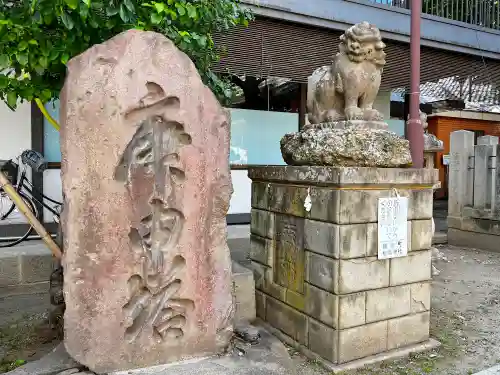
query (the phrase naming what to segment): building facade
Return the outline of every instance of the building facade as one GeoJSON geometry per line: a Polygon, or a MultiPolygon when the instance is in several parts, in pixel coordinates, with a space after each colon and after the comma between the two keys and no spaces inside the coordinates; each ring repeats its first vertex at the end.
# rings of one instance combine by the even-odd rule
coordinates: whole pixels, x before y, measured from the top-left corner
{"type": "MultiPolygon", "coordinates": [[[[391,92],[409,87],[410,73],[410,12],[407,0],[243,0],[245,6],[251,8],[256,15],[256,20],[247,27],[234,29],[228,34],[214,35],[215,44],[224,51],[220,62],[215,68],[218,72],[229,75],[240,90],[231,107],[231,163],[234,192],[228,217],[228,223],[248,223],[250,218],[250,181],[247,176],[248,165],[283,164],[278,141],[286,133],[296,131],[306,122],[306,79],[316,68],[329,63],[337,52],[340,34],[352,24],[366,20],[379,27],[386,44],[387,61],[376,106],[385,116],[392,130],[401,135],[405,134],[402,114],[391,117],[391,92]]],[[[492,0],[482,0],[479,6],[473,6],[470,1],[423,0],[421,35],[421,79],[423,83],[451,79],[465,89],[473,84],[493,87],[489,100],[498,102],[499,94],[495,87],[500,87],[500,13],[498,3],[492,0]]],[[[31,148],[43,153],[50,163],[50,169],[41,176],[33,176],[33,182],[48,195],[59,200],[61,195],[59,135],[41,115],[36,107],[25,104],[14,114],[9,114],[6,107],[0,107],[0,127],[4,134],[10,134],[0,140],[0,161],[15,157],[25,148],[31,148]]],[[[50,103],[46,108],[57,119],[58,103],[50,103]]],[[[52,219],[46,212],[44,220],[49,223],[52,219]]]]}

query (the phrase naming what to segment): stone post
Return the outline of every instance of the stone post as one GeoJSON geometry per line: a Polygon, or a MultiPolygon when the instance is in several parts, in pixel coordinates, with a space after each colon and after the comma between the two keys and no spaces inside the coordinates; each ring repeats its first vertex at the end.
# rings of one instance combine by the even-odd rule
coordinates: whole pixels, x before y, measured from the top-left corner
{"type": "Polygon", "coordinates": [[[472,180],[469,171],[469,157],[474,155],[474,133],[469,131],[461,130],[450,133],[450,155],[449,180],[448,217],[461,217],[463,207],[467,205],[472,205],[473,201],[472,180]]]}
{"type": "Polygon", "coordinates": [[[69,354],[80,363],[96,373],[107,373],[173,362],[188,358],[219,354],[228,347],[232,334],[233,302],[231,288],[231,262],[226,240],[226,216],[232,191],[229,166],[229,125],[223,110],[210,90],[204,86],[194,64],[165,37],[156,33],[130,30],[92,48],[68,62],[68,73],[61,98],[62,183],[65,200],[62,224],[64,235],[65,346],[69,354]]]}
{"type": "Polygon", "coordinates": [[[476,199],[481,199],[478,195],[483,195],[487,199],[483,208],[492,209],[495,207],[496,190],[495,161],[496,163],[497,147],[500,138],[493,136],[483,136],[478,138],[476,149],[485,147],[486,149],[481,151],[486,159],[479,161],[475,155],[474,188],[474,207],[479,208],[476,203],[476,199]],[[482,167],[486,166],[486,178],[479,176],[480,172],[478,173],[477,169],[478,163],[481,163],[482,167]],[[487,193],[481,192],[481,189],[485,189],[487,193]]]}
{"type": "Polygon", "coordinates": [[[496,217],[500,219],[500,161],[499,163],[498,159],[500,156],[500,144],[496,146],[496,163],[495,176],[495,180],[494,201],[494,208],[493,210],[496,217]]]}

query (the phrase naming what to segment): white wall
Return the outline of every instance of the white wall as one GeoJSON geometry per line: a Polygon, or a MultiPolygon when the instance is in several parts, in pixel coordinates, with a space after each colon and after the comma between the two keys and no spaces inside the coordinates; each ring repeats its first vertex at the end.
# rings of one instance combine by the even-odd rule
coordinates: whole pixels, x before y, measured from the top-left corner
{"type": "Polygon", "coordinates": [[[6,160],[17,157],[25,150],[31,148],[31,107],[30,103],[26,103],[20,104],[15,112],[11,111],[4,103],[3,101],[0,101],[0,160],[6,160]]]}
{"type": "MultiPolygon", "coordinates": [[[[0,160],[16,159],[24,150],[31,148],[31,107],[30,103],[19,104],[16,111],[12,111],[5,105],[3,101],[0,101],[0,160]]],[[[0,225],[19,223],[26,222],[24,216],[18,212],[14,212],[5,221],[0,221],[0,225]]],[[[4,212],[11,204],[10,198],[0,198],[0,209],[4,212]]]]}
{"type": "Polygon", "coordinates": [[[231,173],[233,188],[234,191],[230,203],[229,214],[250,213],[251,207],[251,181],[247,175],[247,170],[232,170],[231,173]]]}
{"type": "MultiPolygon", "coordinates": [[[[48,197],[57,201],[62,202],[62,183],[60,173],[60,169],[55,169],[51,170],[45,170],[43,177],[43,193],[48,197]]],[[[53,222],[53,214],[48,210],[44,208],[44,222],[53,222]]],[[[54,204],[47,200],[43,200],[47,205],[54,206],[54,204]]]]}

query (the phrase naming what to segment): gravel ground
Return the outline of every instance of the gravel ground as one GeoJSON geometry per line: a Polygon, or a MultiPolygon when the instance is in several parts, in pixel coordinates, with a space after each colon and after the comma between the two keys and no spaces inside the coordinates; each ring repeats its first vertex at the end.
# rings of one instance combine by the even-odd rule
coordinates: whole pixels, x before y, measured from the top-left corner
{"type": "MultiPolygon", "coordinates": [[[[433,279],[431,322],[431,336],[443,343],[439,349],[413,356],[408,359],[389,362],[346,373],[356,375],[418,375],[422,374],[459,375],[471,374],[500,363],[500,254],[448,246],[439,246],[435,252],[434,265],[439,272],[433,279]]],[[[316,364],[293,352],[293,358],[299,370],[297,375],[326,375],[330,373],[316,364]]]]}
{"type": "MultiPolygon", "coordinates": [[[[424,374],[457,375],[471,374],[494,365],[500,362],[500,254],[446,246],[440,246],[435,253],[436,257],[434,264],[439,271],[439,275],[434,276],[431,321],[431,335],[443,344],[438,350],[415,355],[409,359],[389,362],[347,373],[355,375],[417,375],[424,374]]],[[[48,306],[48,296],[42,295],[0,298],[0,373],[13,362],[20,360],[34,360],[47,352],[58,342],[44,322],[47,316],[48,306]]],[[[292,357],[298,369],[298,375],[325,375],[330,374],[316,363],[308,360],[291,350],[292,357]]]]}

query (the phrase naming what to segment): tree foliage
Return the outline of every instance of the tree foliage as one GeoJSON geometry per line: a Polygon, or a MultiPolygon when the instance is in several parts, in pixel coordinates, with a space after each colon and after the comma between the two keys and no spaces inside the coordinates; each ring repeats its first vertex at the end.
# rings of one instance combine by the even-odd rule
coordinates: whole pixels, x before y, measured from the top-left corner
{"type": "Polygon", "coordinates": [[[30,101],[37,98],[44,102],[57,98],[64,82],[67,61],[95,44],[101,43],[121,32],[131,28],[159,32],[170,39],[193,60],[204,81],[223,102],[232,95],[230,80],[219,77],[211,71],[211,67],[219,58],[220,51],[216,49],[212,36],[215,31],[225,31],[236,25],[247,25],[252,18],[251,13],[240,6],[240,0],[32,0],[0,0],[0,95],[10,108],[15,108],[18,99],[30,101]]]}

